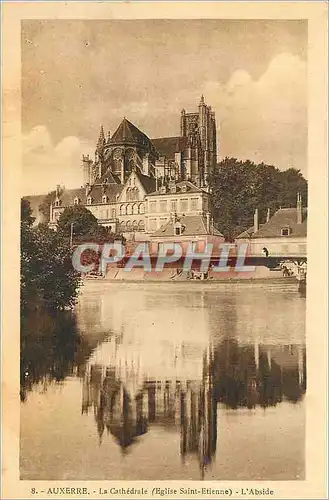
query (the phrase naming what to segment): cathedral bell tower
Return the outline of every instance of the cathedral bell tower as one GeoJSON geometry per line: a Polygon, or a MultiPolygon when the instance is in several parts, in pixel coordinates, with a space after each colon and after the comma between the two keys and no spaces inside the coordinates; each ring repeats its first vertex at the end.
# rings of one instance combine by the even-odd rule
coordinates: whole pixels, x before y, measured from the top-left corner
{"type": "Polygon", "coordinates": [[[198,111],[194,113],[186,112],[184,108],[181,112],[180,127],[181,137],[188,137],[188,148],[185,160],[187,163],[187,171],[186,176],[191,178],[191,181],[202,187],[206,185],[211,171],[216,167],[217,159],[216,126],[215,114],[205,102],[204,96],[202,94],[198,107],[198,111]]]}

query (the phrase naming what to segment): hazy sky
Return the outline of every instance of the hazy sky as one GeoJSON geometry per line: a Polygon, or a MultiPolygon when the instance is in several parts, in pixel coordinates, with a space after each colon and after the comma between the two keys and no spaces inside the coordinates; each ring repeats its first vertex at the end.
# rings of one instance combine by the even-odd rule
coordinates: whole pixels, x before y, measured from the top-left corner
{"type": "Polygon", "coordinates": [[[100,21],[39,20],[22,22],[22,118],[24,155],[23,160],[24,194],[47,192],[59,183],[69,187],[79,186],[83,182],[80,158],[83,153],[93,153],[101,124],[113,134],[124,115],[150,137],[179,135],[180,110],[195,111],[202,92],[216,113],[219,157],[231,156],[274,164],[282,169],[292,166],[301,170],[306,176],[307,146],[307,23],[303,21],[194,20],[100,21]]]}

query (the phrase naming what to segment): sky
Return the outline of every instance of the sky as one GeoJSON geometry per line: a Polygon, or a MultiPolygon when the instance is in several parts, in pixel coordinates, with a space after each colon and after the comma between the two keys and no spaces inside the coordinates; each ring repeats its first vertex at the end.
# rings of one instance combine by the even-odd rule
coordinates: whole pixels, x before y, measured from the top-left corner
{"type": "Polygon", "coordinates": [[[124,116],[151,138],[180,135],[180,112],[183,107],[188,112],[196,111],[202,93],[216,114],[219,159],[228,156],[271,164],[283,170],[290,167],[298,168],[307,177],[307,22],[295,20],[120,20],[24,20],[21,33],[22,63],[23,194],[46,193],[60,184],[68,188],[79,187],[83,183],[81,156],[88,153],[93,155],[101,124],[113,134],[124,116]]]}

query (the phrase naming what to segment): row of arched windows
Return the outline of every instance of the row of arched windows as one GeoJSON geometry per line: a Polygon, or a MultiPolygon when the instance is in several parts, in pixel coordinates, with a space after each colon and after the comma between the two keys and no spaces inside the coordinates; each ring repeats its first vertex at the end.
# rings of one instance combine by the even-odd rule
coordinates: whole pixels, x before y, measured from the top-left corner
{"type": "Polygon", "coordinates": [[[135,220],[131,221],[129,220],[125,222],[123,220],[120,224],[120,230],[121,232],[138,231],[144,231],[145,229],[145,225],[143,220],[137,221],[135,220]]]}
{"type": "Polygon", "coordinates": [[[140,214],[144,214],[145,212],[144,203],[135,203],[133,204],[122,204],[120,207],[120,215],[125,215],[140,214]]]}

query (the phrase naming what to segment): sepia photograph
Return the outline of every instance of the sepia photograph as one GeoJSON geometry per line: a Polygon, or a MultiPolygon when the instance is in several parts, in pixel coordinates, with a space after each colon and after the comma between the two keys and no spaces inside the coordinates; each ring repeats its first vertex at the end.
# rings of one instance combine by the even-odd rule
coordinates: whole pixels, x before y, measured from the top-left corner
{"type": "Polygon", "coordinates": [[[22,124],[24,133],[21,253],[22,260],[21,329],[21,437],[20,474],[23,479],[279,479],[304,479],[305,410],[303,401],[306,390],[305,303],[307,272],[307,23],[303,21],[159,21],[27,21],[22,22],[22,124]],[[232,254],[242,241],[248,243],[250,256],[263,257],[253,271],[213,271],[213,258],[207,271],[201,272],[198,256],[187,272],[181,259],[160,271],[136,263],[128,272],[121,261],[108,265],[104,273],[96,267],[80,275],[73,269],[70,249],[89,242],[100,246],[113,241],[120,241],[132,256],[140,242],[147,242],[154,256],[161,243],[179,243],[186,251],[188,243],[229,243],[232,254]]]}
{"type": "Polygon", "coordinates": [[[309,23],[306,16],[281,18],[239,18],[237,6],[236,17],[154,18],[25,17],[19,23],[21,164],[17,209],[19,216],[19,416],[17,472],[20,481],[32,483],[27,493],[42,498],[95,496],[120,499],[129,493],[146,497],[231,498],[276,496],[272,486],[283,481],[294,485],[307,480],[307,423],[309,395],[309,346],[307,314],[309,310],[308,233],[308,206],[316,200],[310,193],[309,23]],[[155,488],[124,490],[131,480],[154,483],[155,488]],[[107,485],[84,491],[84,481],[101,481],[107,485]]]}

